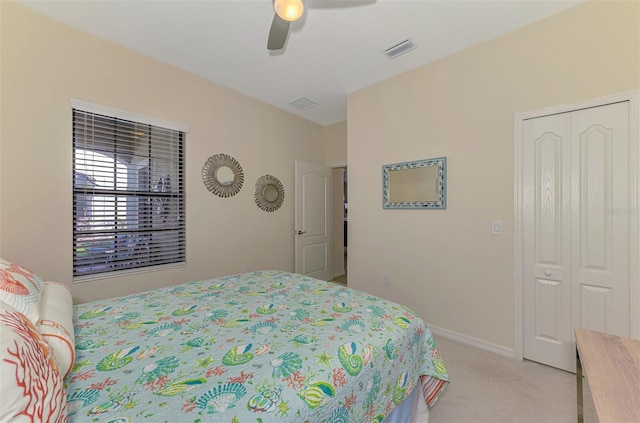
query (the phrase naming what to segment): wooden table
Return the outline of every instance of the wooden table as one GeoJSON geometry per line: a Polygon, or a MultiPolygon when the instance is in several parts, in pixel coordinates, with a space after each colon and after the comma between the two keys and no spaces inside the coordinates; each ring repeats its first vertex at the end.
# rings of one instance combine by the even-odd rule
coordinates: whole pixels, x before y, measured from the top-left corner
{"type": "Polygon", "coordinates": [[[599,332],[576,328],[577,366],[576,378],[577,384],[577,398],[578,422],[583,422],[583,398],[582,379],[583,371],[588,383],[598,421],[609,423],[640,423],[640,341],[599,332]]]}

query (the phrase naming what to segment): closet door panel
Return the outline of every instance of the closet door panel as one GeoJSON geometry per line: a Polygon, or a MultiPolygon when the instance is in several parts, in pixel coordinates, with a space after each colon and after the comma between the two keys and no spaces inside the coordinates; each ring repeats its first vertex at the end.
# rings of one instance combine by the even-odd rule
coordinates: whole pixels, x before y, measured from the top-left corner
{"type": "Polygon", "coordinates": [[[570,116],[565,114],[548,116],[525,121],[523,127],[525,158],[523,172],[524,186],[528,187],[525,191],[523,212],[524,218],[524,316],[524,357],[568,370],[574,366],[572,329],[571,300],[572,290],[570,276],[571,251],[569,212],[571,208],[570,197],[570,166],[565,164],[569,162],[571,156],[570,131],[570,116]]]}
{"type": "Polygon", "coordinates": [[[629,165],[629,115],[628,102],[575,111],[571,115],[573,215],[572,232],[572,250],[574,259],[572,265],[574,292],[574,309],[575,326],[626,336],[630,335],[629,314],[629,165]]]}

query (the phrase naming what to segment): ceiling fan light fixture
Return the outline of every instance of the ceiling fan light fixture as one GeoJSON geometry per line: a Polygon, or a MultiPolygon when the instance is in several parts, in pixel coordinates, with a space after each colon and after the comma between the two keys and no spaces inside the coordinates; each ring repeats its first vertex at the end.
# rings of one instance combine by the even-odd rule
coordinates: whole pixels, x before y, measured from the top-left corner
{"type": "Polygon", "coordinates": [[[286,21],[292,22],[298,20],[302,15],[304,11],[304,6],[301,0],[274,0],[274,7],[275,11],[279,17],[286,21]]]}

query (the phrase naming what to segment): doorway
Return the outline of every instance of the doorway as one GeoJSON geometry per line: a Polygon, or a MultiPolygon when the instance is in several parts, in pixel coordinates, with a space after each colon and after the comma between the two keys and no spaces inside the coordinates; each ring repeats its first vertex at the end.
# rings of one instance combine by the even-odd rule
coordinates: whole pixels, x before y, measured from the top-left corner
{"type": "Polygon", "coordinates": [[[347,253],[348,255],[347,241],[348,225],[347,170],[346,166],[332,167],[333,177],[333,216],[334,244],[333,242],[334,274],[333,281],[346,286],[348,282],[347,253]]]}

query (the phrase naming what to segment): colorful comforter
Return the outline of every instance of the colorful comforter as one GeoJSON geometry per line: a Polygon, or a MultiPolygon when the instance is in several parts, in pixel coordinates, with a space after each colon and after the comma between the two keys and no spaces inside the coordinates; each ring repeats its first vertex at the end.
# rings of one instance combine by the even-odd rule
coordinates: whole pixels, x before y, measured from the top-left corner
{"type": "Polygon", "coordinates": [[[428,327],[410,309],[362,292],[300,275],[276,271],[264,271],[184,284],[128,296],[74,306],[76,353],[74,370],[65,380],[70,422],[138,422],[146,419],[152,422],[380,422],[417,387],[425,391],[429,404],[433,404],[448,381],[447,372],[428,327]]]}

